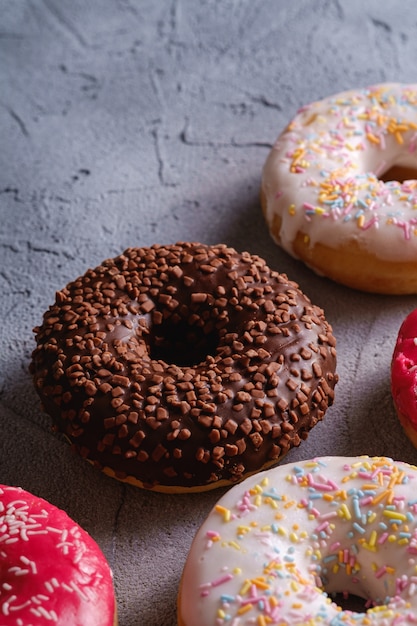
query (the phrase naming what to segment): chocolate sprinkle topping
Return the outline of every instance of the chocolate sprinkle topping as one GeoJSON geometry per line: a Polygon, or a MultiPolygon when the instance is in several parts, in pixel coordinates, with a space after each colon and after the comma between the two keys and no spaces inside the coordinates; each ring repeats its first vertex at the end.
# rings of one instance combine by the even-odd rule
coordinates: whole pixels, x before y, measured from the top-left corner
{"type": "Polygon", "coordinates": [[[262,258],[221,245],[209,246],[197,243],[179,243],[172,245],[130,249],[92,269],[57,293],[55,302],[44,315],[43,324],[35,329],[37,346],[33,353],[31,372],[45,410],[52,417],[55,428],[65,434],[77,451],[99,468],[114,473],[115,477],[155,490],[208,489],[222,481],[235,482],[269,464],[278,462],[292,446],[298,446],[332,403],[337,380],[335,339],[323,313],[284,275],[270,270],[262,258]]]}

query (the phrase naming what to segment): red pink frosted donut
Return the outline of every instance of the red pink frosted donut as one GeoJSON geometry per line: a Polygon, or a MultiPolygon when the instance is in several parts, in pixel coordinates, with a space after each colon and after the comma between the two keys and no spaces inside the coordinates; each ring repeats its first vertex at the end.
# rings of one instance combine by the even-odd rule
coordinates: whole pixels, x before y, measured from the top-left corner
{"type": "Polygon", "coordinates": [[[408,437],[415,447],[417,447],[417,309],[415,309],[405,319],[400,328],[394,350],[391,367],[391,388],[394,405],[399,419],[408,437]]]}
{"type": "Polygon", "coordinates": [[[111,570],[100,549],[91,537],[63,511],[45,501],[19,488],[0,485],[0,626],[50,626],[54,624],[65,626],[117,626],[116,608],[111,570]]]}

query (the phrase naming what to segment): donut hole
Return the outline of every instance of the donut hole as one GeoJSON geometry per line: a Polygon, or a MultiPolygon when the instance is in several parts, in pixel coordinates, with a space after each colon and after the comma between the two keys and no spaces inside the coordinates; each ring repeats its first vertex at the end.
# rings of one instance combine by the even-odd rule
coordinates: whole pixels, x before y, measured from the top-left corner
{"type": "Polygon", "coordinates": [[[217,330],[214,325],[210,320],[202,325],[190,324],[189,320],[180,319],[178,320],[167,319],[160,324],[153,326],[152,335],[150,339],[149,352],[152,359],[157,360],[161,360],[169,364],[173,364],[183,367],[191,367],[199,364],[206,360],[208,355],[214,355],[219,344],[219,335],[217,330]]]}
{"type": "Polygon", "coordinates": [[[417,168],[407,166],[398,164],[399,165],[394,165],[383,172],[377,177],[384,182],[390,182],[394,181],[402,183],[408,180],[417,180],[417,168]]]}
{"type": "Polygon", "coordinates": [[[369,600],[357,595],[351,593],[345,592],[337,592],[330,594],[330,597],[334,603],[335,603],[344,611],[348,611],[356,613],[365,613],[369,607],[369,600]]]}

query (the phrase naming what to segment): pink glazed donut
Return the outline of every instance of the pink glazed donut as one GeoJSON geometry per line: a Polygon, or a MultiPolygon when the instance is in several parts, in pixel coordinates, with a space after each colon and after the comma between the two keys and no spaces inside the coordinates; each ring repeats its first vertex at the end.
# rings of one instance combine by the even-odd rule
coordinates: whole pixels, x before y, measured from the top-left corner
{"type": "Polygon", "coordinates": [[[19,488],[0,485],[0,626],[49,626],[56,624],[63,626],[117,626],[116,606],[111,571],[104,556],[93,539],[64,512],[46,501],[19,488]]]}
{"type": "Polygon", "coordinates": [[[391,388],[394,405],[399,419],[406,434],[415,447],[417,448],[417,308],[406,317],[402,324],[399,331],[393,355],[391,369],[391,388]]]}

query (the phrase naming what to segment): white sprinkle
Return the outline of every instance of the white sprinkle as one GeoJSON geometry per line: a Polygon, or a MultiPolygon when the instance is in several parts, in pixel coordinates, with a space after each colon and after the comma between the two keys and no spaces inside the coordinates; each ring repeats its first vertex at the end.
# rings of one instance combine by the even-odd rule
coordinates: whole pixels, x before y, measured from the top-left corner
{"type": "Polygon", "coordinates": [[[79,596],[82,599],[86,601],[90,600],[89,599],[87,595],[82,591],[74,581],[72,581],[71,580],[70,585],[79,596]]]}
{"type": "Polygon", "coordinates": [[[7,616],[8,614],[9,616],[9,606],[13,601],[17,599],[17,596],[15,595],[11,595],[13,596],[10,596],[9,600],[3,603],[2,608],[2,613],[7,616]]]}

